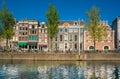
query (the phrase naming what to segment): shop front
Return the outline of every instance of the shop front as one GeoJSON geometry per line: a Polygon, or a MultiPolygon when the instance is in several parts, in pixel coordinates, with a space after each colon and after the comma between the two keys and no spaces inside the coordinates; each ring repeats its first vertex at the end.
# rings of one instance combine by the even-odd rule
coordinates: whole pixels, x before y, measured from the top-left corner
{"type": "Polygon", "coordinates": [[[39,51],[46,51],[44,52],[48,51],[48,45],[46,44],[39,44],[39,51]]]}
{"type": "Polygon", "coordinates": [[[28,49],[31,50],[38,50],[37,42],[28,42],[28,49]]]}
{"type": "Polygon", "coordinates": [[[27,47],[28,43],[26,42],[18,42],[17,44],[19,47],[19,49],[23,49],[23,50],[27,49],[27,47]]]}

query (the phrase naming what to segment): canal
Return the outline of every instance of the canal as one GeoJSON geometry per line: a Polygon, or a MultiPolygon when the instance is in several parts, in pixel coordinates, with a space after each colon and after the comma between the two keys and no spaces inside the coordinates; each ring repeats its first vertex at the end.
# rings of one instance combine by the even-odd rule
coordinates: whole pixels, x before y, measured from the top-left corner
{"type": "Polygon", "coordinates": [[[21,60],[0,60],[0,79],[92,79],[90,78],[95,77],[101,79],[120,79],[120,61],[37,61],[21,60]]]}

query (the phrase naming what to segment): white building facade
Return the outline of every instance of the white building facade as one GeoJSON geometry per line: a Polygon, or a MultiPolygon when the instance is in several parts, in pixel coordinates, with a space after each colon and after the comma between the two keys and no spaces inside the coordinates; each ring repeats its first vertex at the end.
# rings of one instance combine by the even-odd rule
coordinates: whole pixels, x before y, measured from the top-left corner
{"type": "Polygon", "coordinates": [[[84,50],[83,47],[84,44],[83,41],[84,36],[83,38],[84,32],[84,22],[82,21],[60,21],[59,24],[59,33],[54,37],[53,42],[53,50],[55,51],[68,52],[66,51],[71,52],[73,51],[74,52],[79,52],[84,50]]]}

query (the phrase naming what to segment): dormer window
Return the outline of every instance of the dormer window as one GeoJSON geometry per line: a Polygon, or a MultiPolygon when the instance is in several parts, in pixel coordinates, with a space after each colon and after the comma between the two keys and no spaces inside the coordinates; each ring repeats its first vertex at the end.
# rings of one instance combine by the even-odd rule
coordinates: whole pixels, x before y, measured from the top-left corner
{"type": "Polygon", "coordinates": [[[42,28],[46,27],[44,26],[46,25],[42,24],[42,28]]]}
{"type": "Polygon", "coordinates": [[[77,23],[75,20],[74,25],[78,25],[78,21],[77,23]]]}

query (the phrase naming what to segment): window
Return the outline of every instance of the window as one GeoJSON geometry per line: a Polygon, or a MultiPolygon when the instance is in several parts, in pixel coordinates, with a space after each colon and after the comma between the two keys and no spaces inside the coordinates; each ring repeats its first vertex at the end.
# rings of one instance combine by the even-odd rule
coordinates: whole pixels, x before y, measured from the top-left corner
{"type": "Polygon", "coordinates": [[[61,49],[63,49],[63,44],[61,42],[59,45],[60,50],[61,49]]]}
{"type": "Polygon", "coordinates": [[[78,32],[78,28],[74,28],[74,32],[78,32]]]}
{"type": "Polygon", "coordinates": [[[22,35],[25,35],[23,31],[22,35]]]}
{"type": "Polygon", "coordinates": [[[94,50],[94,46],[89,46],[89,50],[94,50]]]}
{"type": "Polygon", "coordinates": [[[65,49],[67,49],[67,43],[65,43],[65,49]]]}
{"type": "Polygon", "coordinates": [[[72,41],[72,34],[70,34],[69,37],[69,41],[72,41]]]}
{"type": "Polygon", "coordinates": [[[64,31],[62,30],[64,29],[60,28],[60,32],[64,31]]]}
{"type": "Polygon", "coordinates": [[[44,29],[42,29],[42,33],[44,33],[44,29]]]}
{"type": "Polygon", "coordinates": [[[37,36],[29,36],[29,40],[37,40],[37,36]]]}
{"type": "Polygon", "coordinates": [[[69,32],[73,32],[73,28],[69,28],[69,32]]]}
{"type": "Polygon", "coordinates": [[[69,44],[70,48],[72,48],[72,43],[69,44]]]}
{"type": "Polygon", "coordinates": [[[62,41],[62,35],[60,35],[60,41],[62,41]]]}
{"type": "Polygon", "coordinates": [[[68,39],[68,35],[66,33],[64,36],[64,40],[67,41],[68,39]]]}
{"type": "Polygon", "coordinates": [[[57,34],[55,37],[55,41],[57,41],[57,34]]]}
{"type": "Polygon", "coordinates": [[[78,22],[74,22],[74,25],[78,25],[78,22]]]}
{"type": "Polygon", "coordinates": [[[20,27],[20,30],[22,30],[22,27],[20,27]]]}
{"type": "Polygon", "coordinates": [[[75,41],[77,41],[77,35],[75,35],[75,41]]]}
{"type": "Polygon", "coordinates": [[[30,30],[30,34],[36,34],[36,30],[30,30]]]}
{"type": "Polygon", "coordinates": [[[36,26],[32,25],[32,29],[36,28],[34,27],[36,26]]]}
{"type": "Polygon", "coordinates": [[[32,30],[32,34],[34,34],[34,30],[32,30]]]}
{"type": "Polygon", "coordinates": [[[68,31],[66,27],[65,30],[66,33],[68,31]]]}
{"type": "Polygon", "coordinates": [[[75,49],[77,49],[77,43],[75,43],[75,49]]]}
{"type": "Polygon", "coordinates": [[[55,47],[57,51],[57,43],[55,43],[55,47]]]}
{"type": "Polygon", "coordinates": [[[109,47],[108,46],[104,46],[104,50],[109,50],[109,47]]]}
{"type": "Polygon", "coordinates": [[[46,25],[42,24],[42,28],[46,27],[44,26],[46,25]]]}

